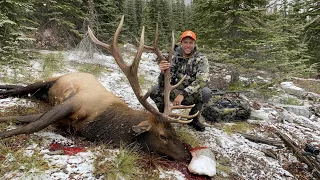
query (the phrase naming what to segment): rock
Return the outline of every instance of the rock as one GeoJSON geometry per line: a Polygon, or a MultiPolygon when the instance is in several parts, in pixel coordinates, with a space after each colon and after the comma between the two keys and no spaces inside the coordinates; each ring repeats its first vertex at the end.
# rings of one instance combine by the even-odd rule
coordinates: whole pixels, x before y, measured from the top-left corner
{"type": "Polygon", "coordinates": [[[302,116],[309,118],[311,115],[312,114],[309,109],[311,108],[307,106],[301,106],[289,105],[279,104],[278,106],[282,107],[288,111],[294,113],[295,115],[302,116]]]}
{"type": "Polygon", "coordinates": [[[123,48],[127,51],[132,52],[136,52],[137,51],[137,47],[136,46],[132,44],[127,43],[125,44],[124,44],[123,48]]]}
{"type": "Polygon", "coordinates": [[[305,90],[301,88],[294,85],[293,82],[282,82],[280,85],[281,88],[286,92],[292,95],[294,95],[298,97],[302,97],[306,92],[305,90]]]}
{"type": "Polygon", "coordinates": [[[274,112],[275,114],[275,111],[271,108],[261,108],[258,110],[252,110],[251,112],[250,119],[254,119],[259,120],[269,121],[270,119],[269,117],[270,113],[274,112]]]}
{"type": "Polygon", "coordinates": [[[208,83],[209,87],[214,89],[225,90],[226,90],[229,85],[239,80],[239,73],[235,66],[231,64],[230,64],[210,63],[210,67],[209,71],[210,75],[209,74],[210,80],[208,83]]]}
{"type": "Polygon", "coordinates": [[[212,176],[216,175],[216,164],[215,157],[212,151],[207,147],[196,147],[191,150],[192,158],[192,159],[189,165],[188,164],[188,169],[192,174],[205,175],[212,177],[212,176]]]}
{"type": "Polygon", "coordinates": [[[305,99],[316,102],[320,102],[320,95],[312,92],[304,92],[306,93],[302,94],[302,97],[305,99]]]}

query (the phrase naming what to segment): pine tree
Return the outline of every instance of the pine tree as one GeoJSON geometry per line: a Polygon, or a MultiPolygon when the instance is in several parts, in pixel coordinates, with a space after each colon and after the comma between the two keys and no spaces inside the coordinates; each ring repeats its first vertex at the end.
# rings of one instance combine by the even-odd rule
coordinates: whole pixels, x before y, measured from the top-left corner
{"type": "Polygon", "coordinates": [[[28,18],[31,16],[34,11],[33,6],[22,0],[18,1],[4,0],[0,2],[0,63],[5,64],[20,64],[25,61],[23,60],[27,57],[23,55],[23,49],[27,47],[27,45],[32,43],[34,39],[32,37],[32,33],[35,29],[35,22],[28,18]]]}
{"type": "Polygon", "coordinates": [[[132,0],[126,0],[124,10],[125,8],[125,26],[122,28],[125,30],[123,30],[127,37],[126,38],[128,41],[130,38],[131,43],[135,42],[135,38],[139,33],[139,28],[136,9],[136,1],[132,0]]]}
{"type": "Polygon", "coordinates": [[[35,18],[36,17],[39,24],[37,36],[36,36],[38,43],[37,45],[42,48],[49,47],[57,48],[62,47],[68,47],[76,45],[83,36],[83,32],[81,32],[82,26],[83,28],[83,23],[86,19],[86,12],[83,12],[83,9],[78,8],[82,6],[82,0],[55,0],[57,1],[47,0],[42,1],[32,0],[36,10],[35,18]]]}
{"type": "Polygon", "coordinates": [[[310,60],[309,64],[315,67],[317,71],[318,77],[320,77],[320,25],[320,11],[319,9],[320,5],[319,1],[315,0],[306,0],[308,1],[303,1],[304,3],[304,11],[302,14],[302,18],[307,21],[306,22],[304,30],[304,36],[303,40],[307,43],[308,51],[309,56],[310,54],[310,60]]]}
{"type": "Polygon", "coordinates": [[[201,0],[197,1],[194,1],[194,9],[195,13],[193,18],[194,26],[199,35],[199,42],[226,52],[230,54],[233,58],[238,58],[248,53],[245,49],[255,48],[251,42],[260,38],[263,33],[261,28],[263,24],[265,8],[267,1],[263,0],[253,1],[240,1],[230,0],[226,1],[218,0],[201,0]]]}
{"type": "Polygon", "coordinates": [[[156,24],[158,24],[159,34],[159,44],[161,48],[167,48],[171,42],[171,33],[173,29],[172,26],[171,15],[172,13],[169,1],[167,0],[150,0],[152,1],[147,1],[146,6],[144,11],[144,15],[146,15],[146,17],[144,17],[144,22],[146,29],[146,38],[148,43],[152,43],[154,42],[155,30],[156,24]]]}
{"type": "Polygon", "coordinates": [[[300,20],[299,15],[299,8],[295,8],[292,3],[290,3],[287,1],[283,1],[280,7],[275,7],[273,13],[269,14],[270,20],[266,22],[269,32],[263,47],[261,49],[263,53],[259,56],[261,59],[260,61],[255,63],[255,67],[260,67],[258,68],[266,67],[270,70],[287,74],[293,74],[298,75],[299,73],[306,74],[310,73],[310,69],[305,65],[309,58],[306,53],[307,47],[305,43],[301,39],[302,32],[303,28],[303,21],[300,20]]]}
{"type": "MultiPolygon", "coordinates": [[[[117,27],[121,17],[124,13],[124,0],[97,0],[95,1],[94,2],[94,7],[97,19],[97,23],[95,27],[91,28],[96,31],[95,34],[101,41],[105,41],[106,42],[111,40],[117,27]]],[[[123,32],[120,36],[124,36],[123,32]]]]}

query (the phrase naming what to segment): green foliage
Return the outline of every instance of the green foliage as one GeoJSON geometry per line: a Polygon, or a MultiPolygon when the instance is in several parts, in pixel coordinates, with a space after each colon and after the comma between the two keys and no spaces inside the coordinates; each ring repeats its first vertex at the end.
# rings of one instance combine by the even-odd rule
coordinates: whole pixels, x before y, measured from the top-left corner
{"type": "MultiPolygon", "coordinates": [[[[193,26],[197,33],[199,38],[198,44],[200,43],[213,52],[214,52],[219,62],[225,62],[237,64],[247,68],[252,68],[260,70],[267,70],[273,72],[280,72],[297,76],[309,76],[314,72],[313,68],[308,65],[309,60],[312,59],[311,53],[307,51],[310,47],[305,39],[303,32],[305,25],[301,18],[301,9],[304,9],[308,3],[300,3],[303,1],[291,2],[283,1],[281,7],[277,6],[270,6],[266,10],[267,1],[263,0],[257,1],[233,1],[199,0],[194,2],[193,10],[194,14],[193,22],[193,26]],[[295,7],[296,3],[302,6],[295,7]]],[[[310,39],[320,36],[316,36],[319,31],[311,31],[314,33],[310,39]]],[[[319,44],[319,40],[316,40],[314,45],[319,44]]],[[[319,28],[319,23],[315,24],[311,23],[319,28]]],[[[317,67],[317,63],[313,62],[313,66],[317,67]]],[[[317,3],[310,3],[313,7],[317,3]]]]}
{"type": "MultiPolygon", "coordinates": [[[[120,19],[124,12],[123,11],[124,1],[122,0],[97,0],[95,1],[94,1],[92,7],[94,11],[94,12],[90,15],[95,17],[94,18],[90,17],[89,19],[94,21],[89,22],[89,25],[92,26],[96,33],[95,32],[96,37],[102,41],[107,42],[112,38],[120,20],[120,19]]],[[[121,33],[121,37],[125,34],[121,33]]]]}
{"type": "Polygon", "coordinates": [[[28,3],[22,0],[19,1],[5,0],[0,2],[0,64],[16,64],[25,63],[25,57],[23,57],[22,47],[25,47],[31,43],[34,39],[30,37],[30,33],[34,30],[34,22],[27,17],[33,12],[33,7],[28,3]]]}
{"type": "Polygon", "coordinates": [[[264,48],[262,50],[264,53],[264,58],[257,63],[256,62],[256,66],[261,67],[266,66],[270,66],[269,70],[273,72],[281,72],[285,74],[299,75],[308,74],[311,70],[305,65],[309,58],[306,53],[306,44],[299,40],[302,34],[303,24],[296,18],[296,14],[291,10],[284,9],[280,9],[279,11],[274,13],[269,16],[272,21],[268,21],[267,25],[272,33],[270,33],[264,44],[264,48]]]}
{"type": "Polygon", "coordinates": [[[243,91],[247,90],[254,89],[258,86],[257,83],[244,84],[242,81],[236,81],[235,83],[231,84],[228,86],[228,90],[233,91],[243,91]]]}
{"type": "Polygon", "coordinates": [[[63,70],[64,64],[64,58],[62,54],[60,53],[56,54],[52,53],[45,55],[43,59],[42,60],[42,67],[43,77],[46,78],[51,77],[53,73],[57,72],[61,72],[63,70]]]}
{"type": "Polygon", "coordinates": [[[125,15],[125,19],[126,21],[123,33],[123,35],[124,33],[128,42],[135,43],[135,39],[140,33],[141,28],[142,30],[141,18],[142,8],[142,1],[140,0],[126,0],[125,3],[124,8],[126,13],[125,15]]]}
{"type": "Polygon", "coordinates": [[[37,46],[41,48],[53,48],[55,49],[73,46],[77,44],[83,35],[83,31],[81,34],[81,30],[83,23],[87,18],[85,11],[78,7],[84,6],[83,1],[81,0],[59,0],[55,1],[49,0],[41,1],[33,0],[33,4],[35,8],[35,13],[34,15],[39,25],[37,32],[37,46]]]}
{"type": "Polygon", "coordinates": [[[154,40],[156,22],[159,27],[159,45],[161,50],[168,51],[171,41],[171,33],[173,29],[176,44],[182,31],[189,29],[195,31],[198,37],[197,43],[200,50],[206,53],[214,54],[216,62],[233,63],[242,67],[301,76],[314,76],[320,68],[319,57],[319,46],[320,29],[318,5],[317,0],[306,0],[280,1],[280,6],[268,5],[269,1],[265,0],[250,1],[220,0],[197,0],[186,6],[183,0],[99,0],[95,1],[91,0],[54,0],[37,1],[33,0],[5,0],[0,2],[0,64],[16,64],[25,63],[23,48],[29,48],[28,44],[36,42],[35,47],[40,48],[58,49],[74,47],[86,33],[88,24],[95,31],[95,35],[102,41],[109,43],[115,31],[121,16],[125,15],[125,22],[119,39],[120,43],[135,43],[135,38],[139,37],[143,26],[145,27],[145,45],[152,45],[154,40]]]}
{"type": "MultiPolygon", "coordinates": [[[[21,138],[23,135],[19,136],[18,136],[2,140],[1,139],[0,148],[0,176],[3,177],[6,173],[11,172],[21,172],[25,173],[26,177],[28,174],[35,173],[40,173],[44,171],[49,169],[48,164],[43,158],[43,154],[41,154],[37,151],[35,151],[31,154],[28,155],[25,151],[25,147],[32,145],[32,143],[34,143],[32,139],[28,138],[21,138]]],[[[1,125],[0,129],[4,129],[1,125]]]]}
{"type": "Polygon", "coordinates": [[[252,41],[258,42],[264,35],[262,22],[265,18],[264,10],[267,1],[263,0],[255,1],[228,1],[200,0],[194,2],[194,11],[195,13],[193,21],[195,30],[198,32],[199,42],[205,45],[209,45],[212,47],[218,48],[222,51],[228,52],[230,54],[235,58],[241,57],[248,53],[248,50],[254,50],[257,44],[253,44],[252,41]],[[196,13],[201,12],[203,13],[196,13]]]}
{"type": "Polygon", "coordinates": [[[245,122],[239,122],[235,123],[227,123],[223,125],[223,128],[224,132],[225,132],[230,135],[230,134],[235,133],[246,133],[252,129],[253,127],[253,126],[245,122]]]}
{"type": "Polygon", "coordinates": [[[77,67],[78,71],[80,72],[84,72],[92,74],[96,77],[99,77],[100,76],[102,72],[111,72],[111,70],[110,70],[106,67],[102,66],[98,64],[84,63],[73,63],[73,66],[77,67]]]}
{"type": "Polygon", "coordinates": [[[291,97],[287,96],[289,97],[281,97],[280,99],[280,103],[288,105],[298,105],[296,106],[300,105],[301,105],[301,104],[297,98],[295,97],[291,97]]]}
{"type": "Polygon", "coordinates": [[[179,128],[179,130],[178,128],[176,132],[177,134],[177,135],[182,142],[186,142],[188,144],[192,146],[190,147],[195,147],[200,146],[200,140],[193,134],[195,133],[189,132],[191,131],[185,128],[179,128]]]}
{"type": "Polygon", "coordinates": [[[318,75],[320,75],[320,60],[319,62],[320,56],[320,16],[319,5],[319,1],[315,0],[306,0],[308,1],[303,1],[299,7],[305,9],[305,11],[301,14],[300,18],[306,21],[304,28],[303,35],[303,39],[307,44],[307,51],[310,56],[310,59],[309,64],[317,70],[318,75]]]}
{"type": "MultiPolygon", "coordinates": [[[[218,164],[217,165],[217,169],[219,173],[216,175],[220,175],[221,173],[222,172],[227,174],[231,174],[232,173],[232,169],[230,167],[230,158],[226,157],[221,157],[217,159],[218,164]]],[[[218,177],[217,179],[219,179],[218,177]]]]}
{"type": "Polygon", "coordinates": [[[103,149],[102,148],[101,154],[96,156],[97,158],[95,162],[95,171],[94,173],[99,176],[103,176],[105,180],[106,179],[111,179],[109,180],[118,179],[133,179],[138,177],[138,175],[141,175],[140,168],[138,164],[138,160],[141,159],[141,158],[138,152],[138,147],[136,146],[127,146],[122,144],[119,149],[119,153],[115,154],[110,153],[112,152],[107,151],[103,151],[103,149]],[[110,158],[110,156],[112,156],[115,158],[110,158]]]}

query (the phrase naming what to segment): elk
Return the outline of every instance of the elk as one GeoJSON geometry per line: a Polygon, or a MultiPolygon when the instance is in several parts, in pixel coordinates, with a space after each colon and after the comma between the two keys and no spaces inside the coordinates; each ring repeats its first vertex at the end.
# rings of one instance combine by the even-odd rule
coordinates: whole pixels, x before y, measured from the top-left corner
{"type": "Polygon", "coordinates": [[[144,45],[144,26],[142,29],[139,47],[132,63],[129,65],[124,61],[119,51],[118,42],[119,35],[123,25],[124,19],[123,15],[115,33],[111,45],[103,43],[96,38],[88,26],[88,33],[93,42],[107,49],[112,55],[120,68],[126,76],[138,100],[147,111],[130,108],[125,102],[118,97],[107,90],[93,75],[86,73],[73,73],[51,78],[25,86],[11,85],[4,85],[0,86],[0,98],[15,97],[22,97],[26,96],[43,100],[51,105],[50,109],[43,113],[20,116],[0,117],[0,122],[11,120],[27,124],[14,129],[0,132],[0,138],[6,138],[20,134],[28,134],[39,131],[52,124],[55,124],[65,128],[71,127],[82,135],[87,139],[93,141],[98,141],[118,145],[122,142],[139,144],[142,149],[179,161],[190,160],[190,154],[188,150],[178,138],[171,123],[179,123],[186,124],[192,121],[191,118],[195,117],[197,113],[193,115],[186,115],[171,112],[174,109],[181,109],[190,108],[193,106],[171,106],[169,96],[171,91],[181,83],[183,79],[176,85],[170,85],[170,71],[165,72],[165,109],[163,113],[159,112],[158,109],[148,102],[149,91],[143,95],[138,79],[138,68],[142,53],[145,49],[152,49],[156,54],[160,60],[165,59],[170,62],[174,46],[174,36],[172,31],[172,47],[168,57],[164,58],[160,52],[158,46],[158,27],[156,27],[156,32],[154,46],[150,46],[144,45]]]}

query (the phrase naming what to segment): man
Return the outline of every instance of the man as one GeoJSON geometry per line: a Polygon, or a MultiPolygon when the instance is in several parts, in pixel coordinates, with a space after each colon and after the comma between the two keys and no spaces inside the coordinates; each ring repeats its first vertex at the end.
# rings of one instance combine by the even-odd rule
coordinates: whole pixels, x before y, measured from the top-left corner
{"type": "MultiPolygon", "coordinates": [[[[171,64],[166,61],[161,61],[159,65],[161,72],[158,79],[158,85],[154,86],[150,96],[156,104],[160,112],[164,112],[164,99],[163,97],[164,75],[163,75],[166,70],[170,69],[172,78],[171,80],[171,84],[175,84],[179,82],[181,78],[185,75],[187,75],[184,81],[177,88],[172,91],[170,95],[170,99],[173,100],[173,105],[190,105],[195,104],[195,106],[191,109],[189,114],[194,114],[198,111],[202,111],[203,104],[209,101],[211,97],[211,90],[206,86],[209,79],[209,66],[208,61],[206,57],[200,53],[196,51],[196,34],[190,30],[186,30],[180,37],[180,46],[176,48],[173,56],[171,64]]],[[[193,119],[193,121],[188,124],[198,131],[204,131],[205,129],[204,125],[199,122],[199,115],[193,119]]]]}

